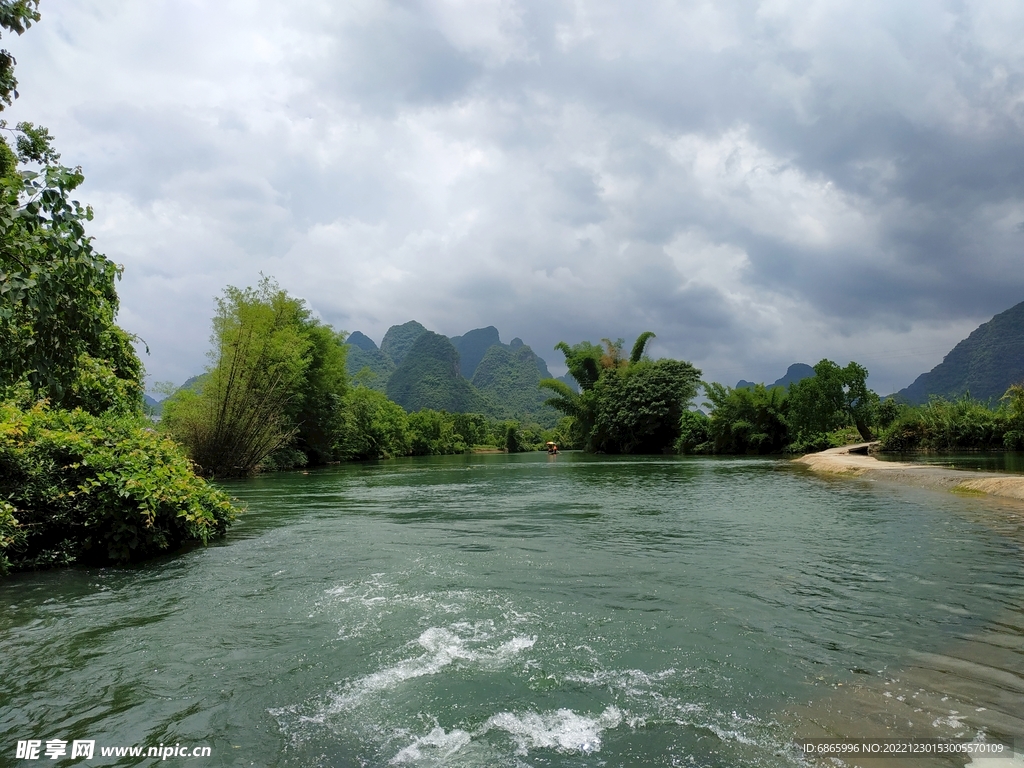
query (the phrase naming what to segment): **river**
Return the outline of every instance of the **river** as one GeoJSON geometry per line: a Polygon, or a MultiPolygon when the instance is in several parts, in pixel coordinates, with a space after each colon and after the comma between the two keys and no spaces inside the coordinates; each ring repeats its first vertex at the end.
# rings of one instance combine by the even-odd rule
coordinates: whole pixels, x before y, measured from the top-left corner
{"type": "MultiPolygon", "coordinates": [[[[0,582],[0,764],[43,764],[12,759],[19,740],[96,740],[97,757],[81,764],[156,765],[152,760],[100,758],[102,745],[208,745],[205,759],[169,758],[165,764],[216,766],[797,766],[794,738],[818,736],[953,737],[1011,742],[1024,734],[1024,516],[1009,503],[847,479],[823,480],[783,460],[537,454],[406,459],[266,476],[224,485],[249,508],[223,542],[136,567],[18,574],[0,582]]],[[[963,758],[898,764],[964,765],[963,758]]]]}

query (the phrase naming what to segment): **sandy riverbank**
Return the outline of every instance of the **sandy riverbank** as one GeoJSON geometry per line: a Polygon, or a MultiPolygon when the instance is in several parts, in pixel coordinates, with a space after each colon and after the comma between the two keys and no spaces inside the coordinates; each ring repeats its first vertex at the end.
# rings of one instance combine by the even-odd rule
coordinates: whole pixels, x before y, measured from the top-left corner
{"type": "Polygon", "coordinates": [[[945,490],[958,493],[983,494],[1011,498],[1024,501],[1024,476],[960,470],[902,462],[880,461],[868,455],[867,451],[873,444],[863,443],[806,455],[793,461],[819,473],[856,477],[945,490]]]}

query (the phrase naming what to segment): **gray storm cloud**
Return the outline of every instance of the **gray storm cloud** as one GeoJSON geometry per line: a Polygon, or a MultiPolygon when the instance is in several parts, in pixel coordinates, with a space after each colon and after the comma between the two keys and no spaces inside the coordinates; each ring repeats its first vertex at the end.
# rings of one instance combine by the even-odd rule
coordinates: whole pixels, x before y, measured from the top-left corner
{"type": "Polygon", "coordinates": [[[380,338],[389,325],[413,319],[450,336],[493,323],[508,339],[517,334],[558,367],[553,343],[657,332],[653,353],[691,358],[712,380],[775,379],[793,361],[857,360],[867,365],[880,392],[905,386],[980,322],[1024,299],[1024,140],[1024,5],[1007,2],[513,2],[509,0],[317,3],[226,3],[45,0],[42,23],[7,44],[18,58],[22,97],[6,117],[49,125],[67,162],[84,166],[98,247],[124,266],[121,323],[147,340],[151,377],[180,381],[203,367],[213,298],[226,284],[254,284],[260,272],[272,275],[335,326],[380,338]]]}

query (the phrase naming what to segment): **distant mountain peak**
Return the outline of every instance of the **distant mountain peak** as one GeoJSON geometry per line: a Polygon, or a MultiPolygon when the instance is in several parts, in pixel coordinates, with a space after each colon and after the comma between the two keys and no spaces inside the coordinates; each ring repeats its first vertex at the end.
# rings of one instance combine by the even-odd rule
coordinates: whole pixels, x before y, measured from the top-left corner
{"type": "Polygon", "coordinates": [[[453,337],[450,341],[459,353],[460,361],[460,368],[463,376],[467,379],[472,379],[477,367],[491,346],[500,345],[499,331],[493,326],[470,330],[461,336],[453,337]]]}
{"type": "Polygon", "coordinates": [[[543,403],[549,394],[537,387],[540,380],[551,376],[545,361],[518,337],[509,344],[502,344],[498,330],[493,326],[473,329],[460,336],[449,338],[428,330],[417,321],[390,327],[379,347],[364,334],[356,331],[348,337],[346,368],[355,385],[380,390],[408,410],[413,411],[426,407],[457,412],[480,412],[499,418],[521,418],[551,426],[557,422],[558,413],[543,403]]]}
{"type": "Polygon", "coordinates": [[[402,364],[391,374],[386,387],[386,395],[408,411],[416,411],[427,408],[452,412],[481,412],[487,409],[479,394],[460,374],[458,352],[447,337],[430,331],[424,331],[416,340],[405,356],[402,364]]]}
{"type": "Polygon", "coordinates": [[[347,337],[346,342],[367,352],[377,352],[379,350],[375,342],[360,331],[355,331],[347,337]]]}
{"type": "Polygon", "coordinates": [[[993,401],[1001,397],[1010,386],[1024,380],[1024,301],[998,314],[977,328],[965,339],[961,341],[946,355],[941,363],[928,372],[920,375],[913,383],[896,394],[913,403],[924,403],[932,396],[940,396],[949,399],[958,397],[968,392],[974,397],[984,401],[993,401]]]}
{"type": "MultiPolygon", "coordinates": [[[[769,389],[780,386],[788,389],[790,385],[804,379],[815,375],[813,367],[804,363],[794,363],[789,366],[785,374],[770,385],[764,385],[769,389]]],[[[754,387],[755,383],[741,379],[736,385],[735,389],[750,388],[754,387]]]]}
{"type": "Polygon", "coordinates": [[[427,329],[417,321],[410,321],[401,325],[391,326],[386,333],[380,345],[380,350],[382,354],[397,366],[401,365],[406,355],[416,341],[427,329]]]}

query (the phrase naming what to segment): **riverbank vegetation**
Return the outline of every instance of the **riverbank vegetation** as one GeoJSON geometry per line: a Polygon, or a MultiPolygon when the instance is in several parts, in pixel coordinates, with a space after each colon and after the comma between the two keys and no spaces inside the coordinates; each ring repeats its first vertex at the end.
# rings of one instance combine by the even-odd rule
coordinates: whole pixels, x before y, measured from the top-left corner
{"type": "Polygon", "coordinates": [[[692,413],[686,414],[677,447],[681,453],[764,454],[821,450],[861,439],[873,440],[879,397],[866,387],[867,370],[853,361],[843,368],[827,359],[814,366],[814,375],[784,387],[766,387],[762,384],[734,389],[717,383],[704,384],[706,406],[711,414],[692,413]]]}
{"type": "Polygon", "coordinates": [[[704,386],[708,415],[700,411],[684,412],[677,447],[682,454],[747,454],[806,453],[863,441],[878,440],[882,450],[897,452],[920,450],[1024,450],[1024,385],[1013,385],[994,407],[967,394],[952,401],[937,397],[918,407],[891,397],[883,399],[866,387],[867,370],[855,362],[842,368],[827,359],[814,366],[815,375],[786,387],[766,387],[761,384],[733,389],[714,382],[704,386]]]}
{"type": "Polygon", "coordinates": [[[563,353],[570,374],[580,387],[579,393],[558,379],[543,379],[539,385],[555,393],[546,403],[562,412],[568,420],[563,423],[571,444],[587,450],[611,453],[660,453],[670,451],[680,436],[681,420],[688,404],[697,393],[701,372],[686,361],[666,359],[652,360],[645,355],[646,344],[655,335],[648,330],[639,336],[627,358],[623,353],[624,340],[602,340],[602,346],[585,341],[572,346],[562,341],[556,348],[563,353]]]}
{"type": "MultiPolygon", "coordinates": [[[[115,287],[121,268],[95,250],[85,228],[93,212],[72,197],[85,178],[80,169],[63,166],[46,129],[22,122],[13,130],[0,120],[0,125],[0,244],[0,500],[0,572],[81,563],[96,564],[132,562],[194,542],[204,543],[223,532],[236,513],[226,496],[197,477],[180,447],[156,434],[142,411],[142,365],[132,346],[134,339],[114,323],[119,303],[115,287]]],[[[33,2],[6,3],[0,26],[19,34],[39,18],[33,2]]],[[[14,92],[13,58],[0,51],[0,100],[8,105],[14,92]]]]}
{"type": "Polygon", "coordinates": [[[0,136],[0,281],[3,297],[0,320],[4,351],[0,365],[0,571],[82,563],[122,563],[135,561],[194,542],[205,542],[224,531],[236,513],[225,495],[200,481],[182,450],[156,434],[142,411],[142,365],[132,346],[133,338],[115,324],[118,301],[115,285],[121,268],[94,250],[84,228],[93,212],[70,197],[84,179],[80,170],[61,166],[47,130],[21,123],[12,133],[14,148],[0,136]]]}
{"type": "Polygon", "coordinates": [[[218,302],[213,325],[211,367],[190,386],[179,389],[164,401],[160,429],[182,445],[204,474],[221,477],[240,476],[258,472],[320,465],[337,461],[464,453],[476,449],[517,451],[539,449],[546,441],[562,437],[560,430],[482,415],[427,408],[408,412],[384,393],[347,376],[345,335],[315,319],[303,301],[290,296],[271,279],[265,277],[256,288],[227,288],[218,302]]]}
{"type": "Polygon", "coordinates": [[[1024,450],[1024,384],[1017,384],[1010,387],[995,407],[973,398],[968,394],[952,400],[933,398],[923,406],[896,405],[893,409],[892,420],[881,436],[881,448],[886,451],[903,452],[920,450],[1024,450]]]}
{"type": "MultiPolygon", "coordinates": [[[[545,429],[539,425],[483,415],[430,408],[409,411],[357,375],[351,379],[346,371],[347,335],[316,319],[303,300],[289,296],[273,279],[264,277],[255,288],[228,287],[217,301],[212,334],[211,365],[204,374],[164,399],[159,429],[182,445],[203,474],[218,477],[244,476],[258,472],[315,466],[338,461],[383,459],[403,456],[457,454],[478,450],[527,451],[541,449],[548,440],[564,445],[569,437],[564,424],[545,429]]],[[[449,343],[444,338],[421,329],[407,352],[421,344],[449,343]]],[[[430,375],[414,377],[415,385],[428,389],[430,375]]],[[[457,368],[457,358],[449,364],[457,368]]]]}

